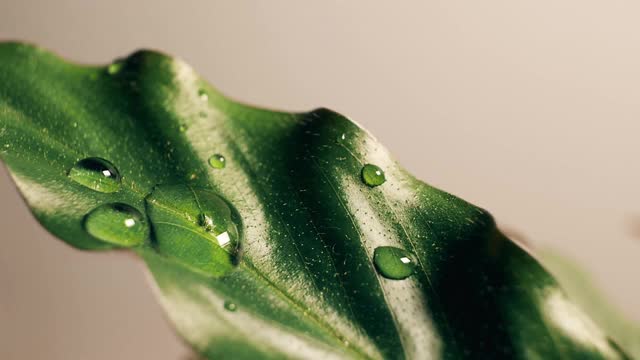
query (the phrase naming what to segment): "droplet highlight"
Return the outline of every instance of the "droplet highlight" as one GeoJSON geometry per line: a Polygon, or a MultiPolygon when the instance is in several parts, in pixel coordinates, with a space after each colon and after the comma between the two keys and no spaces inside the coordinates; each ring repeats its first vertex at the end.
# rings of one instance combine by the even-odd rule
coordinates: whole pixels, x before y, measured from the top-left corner
{"type": "Polygon", "coordinates": [[[233,302],[227,300],[227,301],[224,302],[224,308],[229,311],[234,312],[237,310],[237,305],[233,302]]]}
{"type": "Polygon", "coordinates": [[[72,180],[90,189],[104,193],[110,193],[117,192],[121,186],[121,177],[116,167],[110,161],[100,158],[92,157],[80,160],[69,170],[68,177],[72,180]]]}
{"type": "Polygon", "coordinates": [[[371,164],[367,164],[362,167],[361,175],[363,182],[367,185],[371,187],[382,185],[386,180],[385,174],[383,170],[379,167],[375,165],[371,164]]]}
{"type": "Polygon", "coordinates": [[[136,209],[126,204],[119,203],[108,204],[102,205],[88,213],[84,220],[84,227],[88,234],[97,239],[115,245],[125,247],[132,247],[142,244],[149,237],[149,227],[141,213],[136,209]]]}
{"type": "Polygon", "coordinates": [[[215,154],[209,158],[208,162],[211,167],[217,169],[221,169],[225,167],[226,165],[226,160],[224,156],[220,154],[215,154]]]}
{"type": "Polygon", "coordinates": [[[373,258],[375,266],[379,273],[386,278],[399,280],[407,278],[413,273],[416,266],[415,256],[411,253],[405,250],[396,247],[386,246],[375,248],[373,258]]]}
{"type": "Polygon", "coordinates": [[[169,257],[198,272],[215,277],[219,277],[234,269],[240,261],[243,230],[241,218],[238,212],[232,204],[210,189],[196,188],[185,185],[162,185],[156,187],[152,193],[146,198],[146,208],[154,234],[154,248],[163,255],[169,257]]]}

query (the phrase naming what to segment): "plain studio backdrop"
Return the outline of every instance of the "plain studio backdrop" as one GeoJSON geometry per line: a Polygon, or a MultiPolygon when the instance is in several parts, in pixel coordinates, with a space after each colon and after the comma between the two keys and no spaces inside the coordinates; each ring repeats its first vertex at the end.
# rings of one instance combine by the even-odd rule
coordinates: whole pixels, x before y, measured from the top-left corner
{"type": "MultiPolygon", "coordinates": [[[[316,1],[170,1],[64,1],[0,0],[0,40],[22,40],[38,44],[72,60],[85,63],[105,63],[141,48],[155,48],[183,58],[221,91],[245,102],[285,110],[308,110],[323,105],[349,116],[377,136],[406,168],[423,180],[492,211],[500,225],[524,233],[534,247],[557,250],[585,267],[615,304],[630,317],[640,321],[640,143],[640,21],[640,3],[636,1],[545,0],[541,1],[316,1]]],[[[113,253],[94,254],[76,251],[51,236],[35,222],[3,168],[0,172],[0,359],[179,359],[189,351],[173,334],[147,284],[141,264],[134,257],[113,253]]]]}

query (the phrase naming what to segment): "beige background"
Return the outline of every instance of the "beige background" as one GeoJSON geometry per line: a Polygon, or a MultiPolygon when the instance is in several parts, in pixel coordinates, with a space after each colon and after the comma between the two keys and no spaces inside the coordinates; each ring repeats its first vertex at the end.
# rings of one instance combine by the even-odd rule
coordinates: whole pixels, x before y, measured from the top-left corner
{"type": "MultiPolygon", "coordinates": [[[[590,271],[615,302],[630,317],[640,320],[640,161],[640,37],[640,2],[575,0],[531,1],[326,1],[167,1],[102,1],[68,0],[62,1],[0,0],[0,39],[19,39],[38,43],[72,60],[102,64],[141,47],[158,48],[185,58],[220,90],[243,101],[288,110],[305,110],[320,106],[330,107],[355,119],[376,134],[408,169],[426,181],[491,210],[501,225],[523,232],[535,246],[552,247],[572,256],[590,271]]],[[[0,359],[177,359],[187,352],[167,327],[136,260],[119,254],[91,254],[74,251],[36,225],[2,169],[0,179],[0,359]]]]}

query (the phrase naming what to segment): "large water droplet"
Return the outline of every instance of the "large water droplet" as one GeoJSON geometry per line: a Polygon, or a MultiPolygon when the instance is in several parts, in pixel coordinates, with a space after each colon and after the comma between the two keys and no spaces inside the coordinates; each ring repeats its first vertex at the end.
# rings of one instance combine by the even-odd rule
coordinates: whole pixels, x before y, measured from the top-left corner
{"type": "Polygon", "coordinates": [[[154,190],[146,199],[147,212],[154,231],[155,248],[164,255],[172,258],[186,266],[205,274],[217,277],[222,276],[236,267],[239,262],[242,237],[242,223],[239,213],[230,203],[211,190],[191,187],[184,185],[174,185],[170,186],[157,186],[154,190]]]}
{"type": "Polygon", "coordinates": [[[383,170],[379,167],[375,165],[371,164],[367,164],[363,166],[361,173],[362,179],[367,186],[373,187],[381,185],[386,181],[385,175],[383,170]]]}
{"type": "Polygon", "coordinates": [[[105,193],[112,193],[118,191],[121,185],[121,177],[116,167],[110,162],[104,159],[95,157],[91,157],[79,161],[71,168],[68,174],[69,178],[80,184],[97,191],[105,193]]]}
{"type": "Polygon", "coordinates": [[[415,258],[413,254],[405,250],[399,248],[388,246],[383,246],[375,249],[374,254],[374,263],[378,271],[385,277],[392,279],[403,279],[409,277],[414,271],[416,264],[415,258]]]}
{"type": "Polygon", "coordinates": [[[117,203],[102,205],[88,213],[84,220],[84,228],[90,235],[100,240],[116,245],[126,247],[130,247],[142,244],[149,237],[149,228],[142,214],[134,208],[126,204],[117,203]]]}
{"type": "Polygon", "coordinates": [[[211,167],[217,169],[221,169],[225,167],[226,165],[226,161],[225,157],[220,154],[215,154],[209,158],[208,162],[211,167]]]}
{"type": "Polygon", "coordinates": [[[229,311],[234,312],[237,310],[237,305],[234,303],[228,300],[224,302],[224,308],[229,311]]]}

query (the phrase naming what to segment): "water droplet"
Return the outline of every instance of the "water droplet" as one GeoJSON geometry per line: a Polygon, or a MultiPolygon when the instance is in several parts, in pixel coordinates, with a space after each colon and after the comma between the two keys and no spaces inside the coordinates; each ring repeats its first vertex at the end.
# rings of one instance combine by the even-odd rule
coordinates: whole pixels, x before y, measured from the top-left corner
{"type": "Polygon", "coordinates": [[[211,167],[216,169],[220,169],[224,168],[226,164],[226,160],[225,157],[219,154],[215,154],[209,158],[208,162],[211,167]]]}
{"type": "Polygon", "coordinates": [[[198,95],[201,100],[204,101],[208,101],[208,96],[207,92],[203,89],[199,89],[198,91],[198,95]]]}
{"type": "Polygon", "coordinates": [[[119,59],[117,60],[116,60],[107,67],[107,73],[110,75],[115,75],[119,73],[123,67],[124,63],[123,64],[123,60],[119,59]]]}
{"type": "Polygon", "coordinates": [[[149,237],[149,228],[142,214],[134,208],[128,205],[120,203],[102,205],[88,213],[84,220],[84,228],[90,235],[100,240],[116,245],[126,247],[130,247],[142,244],[149,237]]]}
{"type": "Polygon", "coordinates": [[[237,310],[237,305],[234,303],[228,300],[224,302],[224,308],[229,311],[234,312],[237,310]]]}
{"type": "Polygon", "coordinates": [[[69,178],[80,184],[97,191],[105,193],[112,193],[118,191],[121,185],[121,177],[116,167],[110,162],[104,159],[95,157],[91,157],[78,161],[70,170],[68,174],[69,178]]]}
{"type": "Polygon", "coordinates": [[[412,274],[415,268],[416,264],[415,258],[413,254],[405,250],[399,248],[388,246],[383,246],[381,247],[377,247],[374,252],[374,263],[378,271],[385,277],[392,279],[402,279],[406,278],[412,274]]]}
{"type": "Polygon", "coordinates": [[[239,213],[230,203],[211,190],[180,185],[166,186],[162,185],[157,187],[146,199],[147,212],[154,231],[155,249],[164,255],[173,259],[199,272],[217,277],[222,276],[233,269],[238,265],[240,257],[240,247],[242,239],[242,223],[239,213]]]}
{"type": "Polygon", "coordinates": [[[338,142],[343,142],[345,141],[347,137],[345,133],[343,133],[339,135],[337,139],[338,142]]]}
{"type": "Polygon", "coordinates": [[[381,185],[386,181],[385,175],[383,170],[379,167],[375,165],[371,164],[367,164],[363,166],[361,173],[362,179],[367,186],[373,187],[381,185]]]}

